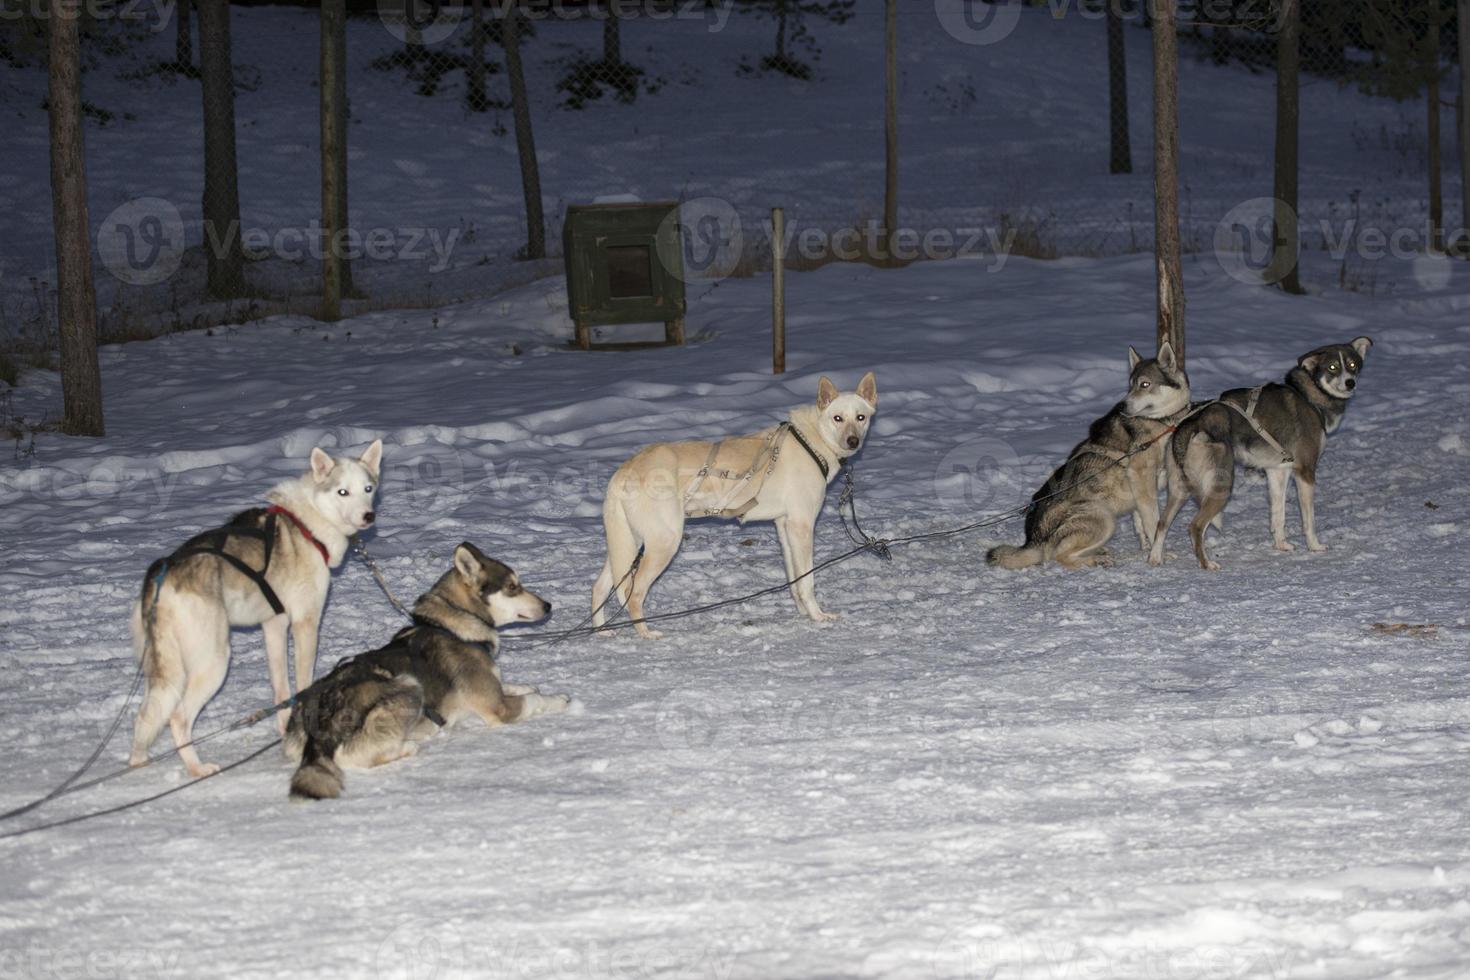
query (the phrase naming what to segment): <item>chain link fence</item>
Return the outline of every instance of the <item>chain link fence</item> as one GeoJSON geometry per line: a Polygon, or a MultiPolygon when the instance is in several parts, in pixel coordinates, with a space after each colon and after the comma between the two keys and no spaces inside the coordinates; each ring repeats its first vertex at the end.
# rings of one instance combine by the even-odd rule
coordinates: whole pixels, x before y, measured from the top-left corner
{"type": "MultiPolygon", "coordinates": [[[[901,0],[894,16],[899,116],[897,229],[883,228],[885,0],[338,0],[299,6],[195,0],[83,0],[87,161],[104,341],[282,313],[335,316],[370,309],[434,306],[491,294],[560,270],[560,224],[568,206],[599,200],[682,200],[686,268],[699,276],[750,275],[770,267],[769,209],[786,209],[789,265],[800,270],[836,261],[898,262],[971,256],[997,271],[1011,258],[1108,257],[1153,249],[1151,0],[901,0]]],[[[1220,255],[1227,272],[1259,280],[1277,236],[1272,216],[1278,66],[1283,23],[1299,23],[1300,233],[1302,251],[1340,257],[1340,286],[1375,274],[1361,257],[1363,237],[1396,239],[1406,252],[1458,241],[1459,216],[1457,19],[1447,0],[1245,0],[1179,0],[1182,224],[1185,252],[1220,255]]],[[[0,181],[8,231],[0,243],[0,332],[12,348],[49,346],[55,315],[46,138],[45,24],[51,0],[0,0],[0,92],[18,110],[0,181]]]]}

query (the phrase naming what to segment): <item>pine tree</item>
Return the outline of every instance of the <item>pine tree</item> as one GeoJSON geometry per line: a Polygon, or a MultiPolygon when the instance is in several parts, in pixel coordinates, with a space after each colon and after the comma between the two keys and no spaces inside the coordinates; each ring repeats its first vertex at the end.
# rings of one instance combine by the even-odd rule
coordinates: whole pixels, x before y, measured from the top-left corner
{"type": "Polygon", "coordinates": [[[811,66],[792,53],[795,48],[814,60],[820,59],[820,49],[807,25],[807,18],[817,18],[841,25],[852,18],[856,0],[736,0],[737,9],[774,19],[777,27],[774,53],[762,59],[761,67],[804,79],[811,77],[811,66]]]}

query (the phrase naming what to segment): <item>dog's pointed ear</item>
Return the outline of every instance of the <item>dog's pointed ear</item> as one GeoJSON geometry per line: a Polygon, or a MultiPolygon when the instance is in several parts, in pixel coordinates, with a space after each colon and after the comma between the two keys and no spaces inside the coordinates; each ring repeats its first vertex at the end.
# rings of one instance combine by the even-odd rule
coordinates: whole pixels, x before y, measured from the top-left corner
{"type": "Polygon", "coordinates": [[[1360,357],[1365,357],[1368,349],[1373,346],[1373,342],[1370,337],[1363,336],[1357,338],[1350,342],[1350,346],[1358,353],[1360,357]]]}
{"type": "Polygon", "coordinates": [[[482,560],[483,556],[475,546],[467,541],[457,547],[454,553],[454,563],[456,569],[462,577],[468,581],[474,581],[483,570],[482,560]]]}
{"type": "Polygon", "coordinates": [[[1166,340],[1159,348],[1157,356],[1157,360],[1161,367],[1166,371],[1175,371],[1177,368],[1177,358],[1171,344],[1166,340]]]}
{"type": "Polygon", "coordinates": [[[839,397],[839,391],[836,387],[826,376],[821,376],[818,383],[818,397],[817,402],[819,409],[824,409],[839,397]]]}
{"type": "Polygon", "coordinates": [[[1131,373],[1143,359],[1141,357],[1134,347],[1130,345],[1128,349],[1129,372],[1131,373]]]}
{"type": "Polygon", "coordinates": [[[379,473],[383,449],[382,439],[378,439],[370,445],[360,458],[360,462],[370,471],[375,474],[379,473]]]}
{"type": "Polygon", "coordinates": [[[310,461],[313,476],[319,480],[325,479],[334,467],[335,463],[331,456],[318,446],[311,452],[310,461]]]}
{"type": "Polygon", "coordinates": [[[1314,351],[1299,357],[1298,366],[1310,372],[1315,370],[1320,359],[1321,355],[1321,351],[1314,351]]]}
{"type": "Polygon", "coordinates": [[[867,403],[876,407],[878,399],[876,387],[876,380],[874,372],[868,371],[860,381],[856,391],[859,397],[866,401],[867,403]]]}

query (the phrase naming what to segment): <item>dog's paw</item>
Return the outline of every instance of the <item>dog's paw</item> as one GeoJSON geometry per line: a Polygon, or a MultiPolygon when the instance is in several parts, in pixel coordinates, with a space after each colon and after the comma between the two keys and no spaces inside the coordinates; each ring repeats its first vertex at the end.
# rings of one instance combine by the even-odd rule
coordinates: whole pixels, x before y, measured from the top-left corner
{"type": "Polygon", "coordinates": [[[198,763],[198,764],[187,766],[187,770],[190,776],[194,778],[201,778],[214,775],[220,771],[220,765],[211,763],[198,763]]]}
{"type": "Polygon", "coordinates": [[[1161,552],[1155,552],[1151,551],[1148,558],[1148,564],[1153,567],[1161,567],[1165,565],[1165,555],[1161,552]]]}
{"type": "Polygon", "coordinates": [[[1319,541],[1314,542],[1309,542],[1308,547],[1309,551],[1316,553],[1324,552],[1328,550],[1327,546],[1319,541]]]}
{"type": "Polygon", "coordinates": [[[831,622],[836,621],[840,618],[840,614],[826,612],[820,609],[809,615],[813,622],[831,622]]]}
{"type": "Polygon", "coordinates": [[[1222,567],[1221,565],[1213,560],[1207,560],[1201,563],[1203,568],[1208,571],[1216,572],[1221,571],[1222,567]]]}
{"type": "Polygon", "coordinates": [[[1273,542],[1273,546],[1275,550],[1285,553],[1290,553],[1296,551],[1296,545],[1285,539],[1281,539],[1273,542]]]}
{"type": "Polygon", "coordinates": [[[639,636],[646,640],[659,640],[664,638],[664,633],[657,630],[647,629],[640,626],[638,629],[639,636]]]}
{"type": "Polygon", "coordinates": [[[537,693],[537,689],[533,686],[520,684],[511,684],[507,683],[502,685],[503,692],[508,695],[525,695],[537,693]]]}

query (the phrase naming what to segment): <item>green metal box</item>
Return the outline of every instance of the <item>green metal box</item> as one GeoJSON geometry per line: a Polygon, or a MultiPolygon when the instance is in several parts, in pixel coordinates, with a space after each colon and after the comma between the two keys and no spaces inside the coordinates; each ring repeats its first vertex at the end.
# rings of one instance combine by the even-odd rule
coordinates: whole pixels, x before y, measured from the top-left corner
{"type": "MultiPolygon", "coordinates": [[[[591,350],[591,326],[657,322],[665,323],[665,344],[683,344],[686,306],[682,243],[678,202],[572,205],[567,209],[563,232],[569,311],[576,328],[576,346],[591,350]]],[[[601,348],[610,349],[649,346],[645,344],[601,344],[601,348]]]]}

